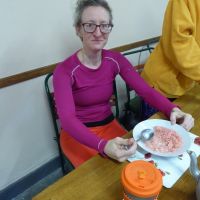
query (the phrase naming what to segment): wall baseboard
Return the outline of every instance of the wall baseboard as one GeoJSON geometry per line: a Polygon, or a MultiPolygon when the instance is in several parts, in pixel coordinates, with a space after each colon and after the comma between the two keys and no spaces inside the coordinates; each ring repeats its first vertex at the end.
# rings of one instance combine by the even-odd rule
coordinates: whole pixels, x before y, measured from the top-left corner
{"type": "Polygon", "coordinates": [[[10,200],[15,197],[19,194],[23,192],[27,189],[53,172],[60,168],[60,159],[61,158],[58,157],[54,158],[37,169],[19,180],[13,183],[1,191],[0,192],[0,199],[3,200],[10,200]]]}

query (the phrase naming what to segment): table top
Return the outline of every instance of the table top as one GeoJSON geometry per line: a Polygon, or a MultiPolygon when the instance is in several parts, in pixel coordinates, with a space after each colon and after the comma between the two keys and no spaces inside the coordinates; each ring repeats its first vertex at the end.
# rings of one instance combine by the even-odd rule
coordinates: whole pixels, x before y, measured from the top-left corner
{"type": "MultiPolygon", "coordinates": [[[[120,181],[120,176],[122,168],[129,162],[120,163],[107,159],[103,158],[98,155],[91,159],[86,162],[75,170],[66,175],[56,182],[34,197],[33,200],[65,200],[69,199],[98,200],[123,200],[122,187],[120,181]]],[[[183,175],[176,183],[172,188],[168,189],[163,187],[163,188],[159,196],[159,200],[195,200],[195,188],[196,184],[194,178],[190,174],[188,169],[183,175]]],[[[182,110],[191,114],[192,114],[195,119],[195,125],[190,132],[200,136],[200,86],[197,85],[192,89],[185,95],[176,100],[175,103],[180,106],[182,110]]],[[[166,119],[165,115],[158,113],[150,117],[157,119],[166,119]]],[[[131,133],[129,133],[124,137],[131,137],[131,133]]],[[[200,158],[198,158],[199,167],[200,165],[200,158]]]]}

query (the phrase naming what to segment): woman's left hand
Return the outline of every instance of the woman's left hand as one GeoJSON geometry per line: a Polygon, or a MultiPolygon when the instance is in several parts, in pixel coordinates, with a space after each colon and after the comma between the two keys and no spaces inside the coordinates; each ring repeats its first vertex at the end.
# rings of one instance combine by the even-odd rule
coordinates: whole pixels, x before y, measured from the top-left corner
{"type": "Polygon", "coordinates": [[[194,118],[192,117],[193,116],[180,110],[180,109],[176,107],[174,108],[173,108],[171,113],[170,116],[170,120],[172,124],[175,124],[176,123],[180,125],[188,131],[194,126],[194,118]]]}

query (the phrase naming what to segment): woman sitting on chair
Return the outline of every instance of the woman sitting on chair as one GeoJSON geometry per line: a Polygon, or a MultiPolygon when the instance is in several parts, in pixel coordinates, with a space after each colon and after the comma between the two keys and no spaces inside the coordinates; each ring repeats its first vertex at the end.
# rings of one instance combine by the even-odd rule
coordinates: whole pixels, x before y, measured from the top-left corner
{"type": "Polygon", "coordinates": [[[128,60],[124,56],[117,52],[103,49],[107,42],[110,33],[113,27],[111,10],[108,4],[105,0],[78,0],[75,15],[74,25],[77,33],[82,42],[82,48],[58,65],[53,74],[53,80],[55,99],[58,113],[62,128],[61,139],[61,145],[63,150],[75,167],[79,166],[82,163],[98,153],[111,158],[120,162],[124,161],[130,156],[135,153],[137,145],[133,138],[129,139],[123,139],[122,137],[127,131],[123,129],[114,117],[111,111],[111,107],[109,100],[113,92],[113,82],[117,74],[121,76],[127,84],[131,86],[143,99],[156,108],[161,111],[174,123],[181,118],[182,120],[182,126],[188,130],[192,127],[194,122],[192,116],[183,112],[167,99],[150,87],[145,82],[138,74],[128,60]]]}

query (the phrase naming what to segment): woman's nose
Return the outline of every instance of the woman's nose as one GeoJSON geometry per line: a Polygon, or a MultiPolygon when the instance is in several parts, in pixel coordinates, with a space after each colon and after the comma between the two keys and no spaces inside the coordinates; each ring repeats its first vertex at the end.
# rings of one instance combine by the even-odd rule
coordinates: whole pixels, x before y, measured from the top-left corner
{"type": "Polygon", "coordinates": [[[102,34],[101,29],[100,31],[100,27],[96,27],[96,28],[93,34],[96,36],[101,36],[102,34]]]}

